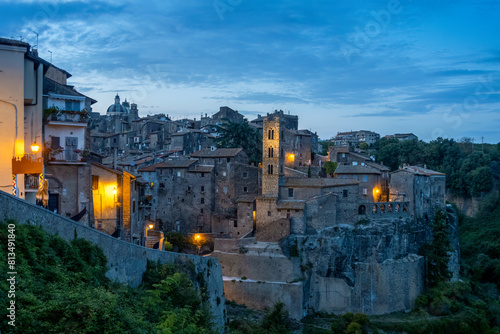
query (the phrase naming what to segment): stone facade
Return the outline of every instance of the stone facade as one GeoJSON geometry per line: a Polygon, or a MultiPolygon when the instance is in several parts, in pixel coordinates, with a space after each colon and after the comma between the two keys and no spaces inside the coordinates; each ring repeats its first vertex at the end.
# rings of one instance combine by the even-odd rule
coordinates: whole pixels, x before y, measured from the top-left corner
{"type": "Polygon", "coordinates": [[[29,224],[38,225],[50,234],[56,234],[66,240],[71,241],[76,237],[85,239],[95,244],[101,248],[107,258],[109,268],[106,274],[111,280],[136,287],[141,284],[142,276],[146,269],[147,261],[151,261],[163,263],[192,263],[197,276],[205,282],[206,302],[213,316],[214,330],[219,333],[223,333],[226,320],[225,301],[221,268],[215,259],[204,257],[168,252],[146,248],[114,238],[110,236],[39,207],[4,193],[0,191],[0,219],[12,219],[21,224],[29,224]]]}
{"type": "Polygon", "coordinates": [[[437,209],[444,208],[445,204],[445,189],[446,178],[445,174],[433,171],[425,168],[413,166],[406,166],[401,169],[391,173],[390,184],[390,201],[402,201],[409,202],[409,208],[411,216],[416,219],[430,222],[437,209]]]}

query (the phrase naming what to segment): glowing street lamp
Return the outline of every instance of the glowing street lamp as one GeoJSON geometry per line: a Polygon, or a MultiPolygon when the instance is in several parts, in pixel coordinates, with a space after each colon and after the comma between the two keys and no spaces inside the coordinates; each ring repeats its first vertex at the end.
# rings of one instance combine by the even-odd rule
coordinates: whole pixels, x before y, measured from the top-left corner
{"type": "Polygon", "coordinates": [[[31,146],[31,150],[33,153],[37,153],[39,151],[40,147],[36,142],[35,140],[31,146]]]}
{"type": "Polygon", "coordinates": [[[154,227],[154,225],[153,224],[149,224],[148,227],[149,229],[153,229],[154,227]]]}
{"type": "Polygon", "coordinates": [[[113,194],[116,195],[117,193],[117,189],[115,188],[117,187],[113,188],[113,194]]]}

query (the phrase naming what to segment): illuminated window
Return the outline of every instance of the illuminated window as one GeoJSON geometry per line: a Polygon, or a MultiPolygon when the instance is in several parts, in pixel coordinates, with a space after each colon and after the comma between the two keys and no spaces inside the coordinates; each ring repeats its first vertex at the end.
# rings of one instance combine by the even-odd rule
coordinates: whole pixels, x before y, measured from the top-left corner
{"type": "Polygon", "coordinates": [[[367,182],[367,175],[363,175],[362,178],[363,182],[367,182]]]}
{"type": "Polygon", "coordinates": [[[98,190],[99,180],[99,176],[95,175],[92,175],[92,190],[98,190]]]}

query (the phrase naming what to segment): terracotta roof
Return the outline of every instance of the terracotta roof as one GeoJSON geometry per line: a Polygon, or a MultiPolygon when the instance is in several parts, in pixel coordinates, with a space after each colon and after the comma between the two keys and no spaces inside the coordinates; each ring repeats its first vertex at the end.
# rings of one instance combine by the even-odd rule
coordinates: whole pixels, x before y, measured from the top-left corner
{"type": "Polygon", "coordinates": [[[412,173],[417,175],[434,176],[445,176],[446,174],[431,170],[426,168],[415,166],[407,166],[400,170],[393,172],[394,173],[401,171],[404,171],[412,173]]]}
{"type": "Polygon", "coordinates": [[[213,150],[206,148],[208,149],[203,149],[192,154],[191,153],[191,157],[201,158],[205,157],[210,158],[229,157],[233,157],[235,156],[242,151],[242,148],[219,148],[215,150],[211,151],[213,150]]]}
{"type": "Polygon", "coordinates": [[[381,174],[380,170],[379,170],[367,165],[361,166],[363,165],[338,165],[334,173],[337,174],[381,174]]]}
{"type": "Polygon", "coordinates": [[[278,201],[277,206],[278,209],[302,209],[302,211],[305,207],[305,201],[301,200],[280,200],[282,201],[278,201]]]}
{"type": "Polygon", "coordinates": [[[284,186],[287,187],[312,187],[319,188],[341,186],[350,185],[354,185],[358,184],[358,181],[354,179],[329,178],[286,178],[284,186]]]}

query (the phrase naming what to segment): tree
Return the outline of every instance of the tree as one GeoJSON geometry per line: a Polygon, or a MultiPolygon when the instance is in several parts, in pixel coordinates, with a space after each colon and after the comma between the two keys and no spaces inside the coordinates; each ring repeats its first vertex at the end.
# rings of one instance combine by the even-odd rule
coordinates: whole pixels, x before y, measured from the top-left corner
{"type": "Polygon", "coordinates": [[[262,139],[258,132],[251,127],[246,119],[241,123],[235,123],[224,119],[222,120],[227,122],[220,125],[214,125],[213,130],[217,132],[218,136],[216,139],[217,146],[223,148],[242,148],[244,152],[248,155],[251,162],[258,163],[262,161],[262,139]]]}
{"type": "Polygon", "coordinates": [[[335,171],[337,167],[338,164],[336,162],[328,161],[324,164],[325,169],[327,174],[332,175],[335,171]]]}
{"type": "Polygon", "coordinates": [[[471,173],[472,182],[470,190],[472,196],[478,196],[481,192],[485,192],[490,191],[493,185],[492,178],[492,169],[488,166],[484,166],[476,169],[471,173]]]}
{"type": "Polygon", "coordinates": [[[447,216],[445,210],[440,210],[435,213],[432,226],[433,234],[433,240],[431,244],[424,248],[424,255],[426,256],[427,266],[427,281],[429,286],[432,287],[436,286],[440,282],[448,281],[451,277],[451,273],[448,269],[448,265],[450,258],[450,253],[452,250],[449,238],[449,229],[447,216]]]}

